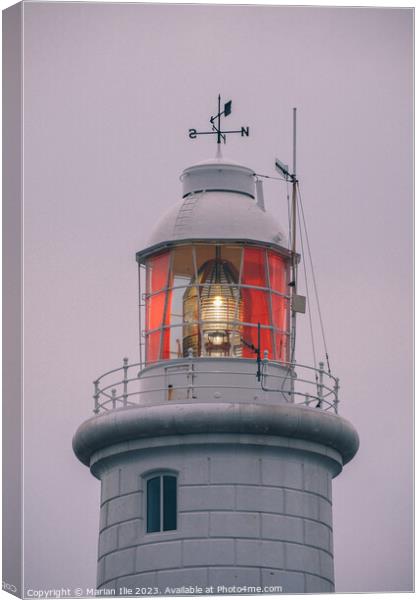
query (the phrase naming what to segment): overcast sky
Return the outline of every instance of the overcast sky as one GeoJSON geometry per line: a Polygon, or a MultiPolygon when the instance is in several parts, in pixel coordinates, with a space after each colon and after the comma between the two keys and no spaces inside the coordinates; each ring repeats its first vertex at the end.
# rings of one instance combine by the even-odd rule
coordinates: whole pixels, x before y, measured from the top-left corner
{"type": "MultiPolygon", "coordinates": [[[[134,363],[138,356],[137,275],[134,253],[144,247],[157,218],[181,196],[180,173],[188,165],[214,156],[216,146],[209,136],[189,141],[186,130],[205,127],[215,110],[218,93],[233,101],[230,125],[250,127],[250,138],[229,138],[224,155],[272,176],[274,156],[291,164],[291,107],[298,107],[298,170],[317,274],[332,369],[341,379],[340,413],[352,421],[361,436],[360,452],[333,483],[336,591],[388,591],[412,589],[412,11],[407,9],[325,8],[54,3],[27,3],[24,9],[25,39],[24,139],[25,147],[25,575],[28,588],[86,587],[95,585],[99,506],[99,484],[72,454],[71,439],[78,425],[92,414],[92,381],[101,373],[118,366],[126,354],[134,363]]],[[[284,218],[285,189],[276,182],[265,183],[266,206],[278,220],[284,218]]],[[[299,318],[297,359],[310,361],[307,316],[299,318]]]]}

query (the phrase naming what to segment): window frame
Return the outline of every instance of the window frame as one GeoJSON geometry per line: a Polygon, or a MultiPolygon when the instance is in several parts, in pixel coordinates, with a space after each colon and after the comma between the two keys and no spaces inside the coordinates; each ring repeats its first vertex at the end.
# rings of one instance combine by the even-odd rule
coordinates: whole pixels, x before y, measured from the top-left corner
{"type": "Polygon", "coordinates": [[[149,472],[143,476],[145,484],[145,491],[144,495],[145,499],[144,522],[144,531],[146,535],[155,534],[161,534],[174,532],[178,531],[179,516],[178,505],[178,474],[176,471],[168,470],[160,470],[158,471],[149,472]],[[164,529],[164,515],[165,492],[164,477],[172,477],[175,481],[175,529],[164,529]],[[159,479],[159,493],[160,497],[159,516],[159,530],[148,531],[149,521],[148,517],[149,501],[149,481],[154,479],[159,479]]]}

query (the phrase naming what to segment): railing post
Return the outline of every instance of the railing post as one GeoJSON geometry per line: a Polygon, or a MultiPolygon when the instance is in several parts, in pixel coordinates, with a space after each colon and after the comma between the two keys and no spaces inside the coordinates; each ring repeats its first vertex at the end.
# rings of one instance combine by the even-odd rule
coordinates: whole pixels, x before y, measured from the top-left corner
{"type": "Polygon", "coordinates": [[[116,407],[116,390],[114,387],[111,391],[112,397],[112,408],[115,409],[116,407]]]}
{"type": "Polygon", "coordinates": [[[123,406],[127,406],[128,385],[128,358],[126,357],[124,358],[123,359],[123,375],[124,373],[123,380],[123,406]]]}
{"type": "Polygon", "coordinates": [[[94,402],[94,413],[97,414],[99,413],[99,398],[100,394],[99,389],[99,382],[100,381],[96,380],[92,383],[94,383],[94,396],[93,394],[94,402]]]}
{"type": "Polygon", "coordinates": [[[294,403],[295,401],[295,380],[297,377],[297,375],[295,371],[295,364],[296,364],[294,360],[290,363],[290,392],[291,402],[294,403]]]}
{"type": "Polygon", "coordinates": [[[305,395],[305,399],[304,404],[307,406],[309,406],[309,395],[307,392],[305,395]]]}
{"type": "Polygon", "coordinates": [[[318,392],[319,404],[319,408],[323,409],[323,385],[324,367],[324,363],[321,361],[319,364],[319,379],[318,392]]]}
{"type": "Polygon", "coordinates": [[[189,347],[191,348],[188,348],[188,359],[190,359],[190,361],[188,365],[187,380],[187,399],[191,399],[195,398],[195,396],[193,386],[193,380],[194,376],[193,373],[194,369],[193,365],[192,360],[194,357],[193,352],[193,348],[189,347]]]}
{"type": "Polygon", "coordinates": [[[337,377],[336,382],[334,388],[334,409],[336,414],[338,414],[338,402],[339,404],[338,396],[339,388],[340,388],[339,384],[339,380],[337,377]]]}
{"type": "Polygon", "coordinates": [[[262,383],[264,386],[267,385],[267,378],[266,380],[267,374],[267,367],[269,360],[269,354],[268,349],[264,350],[262,364],[263,365],[262,372],[262,383]]]}

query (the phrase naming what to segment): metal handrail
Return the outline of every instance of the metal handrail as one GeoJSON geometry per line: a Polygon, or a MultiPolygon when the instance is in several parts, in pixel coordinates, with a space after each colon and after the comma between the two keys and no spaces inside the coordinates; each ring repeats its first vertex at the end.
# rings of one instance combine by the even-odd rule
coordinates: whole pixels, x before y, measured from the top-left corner
{"type": "MultiPolygon", "coordinates": [[[[156,374],[149,374],[144,377],[139,377],[125,378],[119,381],[113,382],[97,390],[100,394],[111,398],[111,396],[106,392],[121,385],[126,386],[132,382],[135,381],[158,378],[163,376],[160,373],[156,374]]],[[[198,385],[195,387],[202,388],[221,387],[229,389],[256,389],[252,386],[228,385],[218,385],[213,383],[210,385],[198,385]]],[[[206,370],[205,375],[251,375],[240,371],[234,371],[212,370],[210,371],[206,370]]],[[[325,400],[330,395],[335,393],[335,388],[331,388],[323,382],[322,389],[329,392],[321,397],[325,400]]],[[[291,378],[283,375],[278,375],[274,373],[263,374],[271,379],[280,379],[283,381],[291,378]]],[[[310,385],[320,385],[314,381],[300,377],[298,380],[301,383],[306,383],[310,385]]],[[[124,393],[127,396],[144,393],[144,391],[140,391],[138,392],[124,393]]],[[[151,390],[147,390],[153,392],[162,390],[159,388],[154,388],[151,390]]],[[[265,390],[268,391],[275,391],[284,392],[288,390],[265,390]]],[[[177,386],[177,389],[183,389],[183,386],[177,386]]],[[[104,374],[98,381],[108,374],[104,374]]],[[[132,366],[138,366],[138,362],[136,365],[129,365],[132,366]]]]}
{"type": "MultiPolygon", "coordinates": [[[[291,398],[285,402],[308,406],[315,404],[317,408],[324,410],[331,410],[338,413],[338,403],[339,379],[324,370],[324,364],[319,362],[319,368],[298,363],[291,363],[270,361],[266,356],[263,361],[263,368],[261,388],[265,393],[281,394],[285,398],[291,398]],[[288,381],[292,382],[291,389],[268,388],[267,380],[274,382],[281,379],[281,385],[288,381]],[[286,374],[267,373],[267,369],[271,365],[286,367],[286,374]],[[296,370],[303,369],[314,373],[314,381],[306,377],[299,377],[296,370]],[[296,388],[298,386],[314,386],[315,393],[296,388]],[[305,400],[295,401],[302,398],[305,400]]],[[[94,382],[94,414],[104,411],[116,410],[116,408],[139,405],[143,394],[162,392],[167,392],[167,388],[161,386],[133,390],[133,386],[141,382],[161,378],[162,374],[149,373],[141,363],[128,364],[128,358],[124,358],[122,367],[116,368],[108,371],[99,376],[94,382]],[[120,372],[123,376],[109,382],[108,377],[120,372]],[[136,376],[129,376],[129,370],[136,368],[136,376]],[[135,396],[137,401],[131,400],[135,396]]],[[[204,371],[192,371],[184,372],[187,377],[196,376],[202,374],[214,376],[214,381],[210,384],[201,384],[196,381],[190,382],[186,385],[177,385],[175,390],[183,390],[187,391],[205,389],[226,389],[257,390],[258,386],[240,385],[231,385],[219,383],[218,375],[249,376],[253,374],[237,370],[221,370],[213,369],[204,371]]],[[[171,361],[175,365],[190,366],[199,364],[200,360],[190,357],[171,361]]]]}

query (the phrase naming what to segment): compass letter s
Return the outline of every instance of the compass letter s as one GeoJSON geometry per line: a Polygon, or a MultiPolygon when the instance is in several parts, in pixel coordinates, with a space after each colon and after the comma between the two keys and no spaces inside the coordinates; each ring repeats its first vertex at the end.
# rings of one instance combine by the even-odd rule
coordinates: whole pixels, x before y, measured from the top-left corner
{"type": "Polygon", "coordinates": [[[189,138],[191,139],[195,139],[197,136],[197,130],[195,129],[189,129],[189,138]]]}

